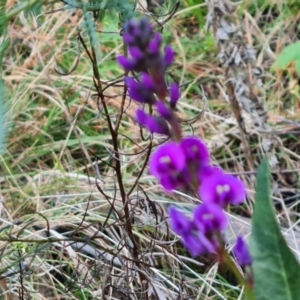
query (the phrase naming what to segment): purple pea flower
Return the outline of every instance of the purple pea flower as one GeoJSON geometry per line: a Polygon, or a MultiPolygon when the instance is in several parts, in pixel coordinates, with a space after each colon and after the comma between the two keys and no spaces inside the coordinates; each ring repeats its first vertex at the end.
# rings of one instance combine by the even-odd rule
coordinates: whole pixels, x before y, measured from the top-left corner
{"type": "Polygon", "coordinates": [[[154,82],[152,85],[151,81],[151,78],[150,78],[145,75],[142,78],[143,81],[141,82],[136,81],[134,78],[128,77],[124,80],[129,90],[129,96],[134,100],[141,103],[153,104],[157,101],[156,100],[153,93],[155,89],[154,82]]]}
{"type": "Polygon", "coordinates": [[[144,127],[148,129],[151,133],[155,133],[162,134],[169,136],[170,135],[170,131],[167,123],[164,119],[149,115],[146,113],[141,109],[137,109],[136,114],[136,118],[139,124],[144,127]]]}
{"type": "Polygon", "coordinates": [[[252,263],[252,258],[249,252],[247,245],[244,240],[241,236],[239,236],[233,249],[233,252],[236,258],[238,263],[241,267],[250,266],[252,263]]]}
{"type": "Polygon", "coordinates": [[[149,44],[149,48],[148,50],[150,54],[159,54],[160,49],[162,41],[162,37],[161,34],[157,33],[156,32],[154,36],[151,40],[149,44]]]}
{"type": "Polygon", "coordinates": [[[184,214],[180,211],[173,207],[169,208],[170,225],[174,232],[181,236],[184,247],[190,252],[193,257],[207,253],[215,252],[218,246],[218,242],[214,235],[218,231],[223,230],[227,225],[227,220],[225,215],[221,208],[214,204],[210,203],[210,204],[201,205],[196,208],[194,212],[194,217],[192,221],[184,214]]]}
{"type": "Polygon", "coordinates": [[[180,172],[184,169],[186,161],[184,153],[181,148],[177,143],[173,142],[169,142],[160,146],[152,155],[150,159],[150,173],[156,177],[160,177],[164,175],[168,174],[172,172],[180,172]]]}
{"type": "Polygon", "coordinates": [[[207,148],[203,141],[196,137],[186,137],[182,139],[181,144],[181,148],[182,148],[186,158],[187,163],[196,166],[196,168],[203,165],[207,165],[209,162],[209,153],[207,148]]]}
{"type": "Polygon", "coordinates": [[[164,52],[164,59],[166,68],[170,66],[173,63],[175,55],[174,51],[171,46],[169,46],[169,45],[165,47],[164,52]]]}
{"type": "Polygon", "coordinates": [[[191,254],[191,255],[195,257],[199,255],[203,254],[207,252],[213,252],[215,248],[211,242],[207,239],[203,233],[196,231],[193,222],[183,213],[175,208],[176,207],[171,206],[169,210],[170,222],[171,229],[178,235],[182,236],[182,241],[184,246],[191,254]]]}
{"type": "Polygon", "coordinates": [[[223,207],[227,206],[228,204],[237,205],[243,202],[246,196],[246,191],[245,186],[242,181],[237,178],[229,174],[221,173],[217,173],[210,176],[205,177],[202,182],[199,191],[199,195],[203,202],[210,202],[215,203],[223,207]]]}
{"type": "Polygon", "coordinates": [[[199,231],[204,233],[205,234],[210,234],[224,230],[227,226],[228,225],[228,221],[224,211],[223,210],[220,206],[214,203],[207,202],[200,205],[198,205],[194,211],[194,217],[193,221],[195,225],[199,231]]]}
{"type": "Polygon", "coordinates": [[[171,191],[177,188],[182,187],[187,187],[191,181],[191,180],[190,174],[187,168],[185,168],[180,172],[175,172],[167,175],[161,176],[159,180],[161,185],[163,186],[166,191],[171,191]]]}
{"type": "Polygon", "coordinates": [[[172,82],[170,85],[170,89],[169,87],[170,93],[170,107],[174,109],[175,108],[178,101],[180,97],[180,92],[179,87],[176,83],[172,82]]]}
{"type": "Polygon", "coordinates": [[[214,242],[210,241],[207,237],[200,232],[192,232],[192,233],[184,235],[182,240],[183,244],[193,257],[194,257],[205,254],[206,253],[210,253],[215,252],[215,248],[214,242]]]}
{"type": "Polygon", "coordinates": [[[152,155],[149,162],[150,173],[157,178],[162,185],[166,190],[170,191],[180,186],[184,186],[189,180],[188,172],[186,166],[186,161],[184,153],[181,147],[177,143],[173,142],[169,142],[160,146],[152,155]]]}
{"type": "Polygon", "coordinates": [[[173,119],[173,113],[169,107],[167,107],[167,105],[161,101],[159,101],[156,103],[156,107],[157,111],[160,115],[160,116],[169,121],[173,119]]]}
{"type": "Polygon", "coordinates": [[[198,170],[197,175],[198,181],[201,183],[204,179],[212,175],[219,174],[223,174],[222,168],[221,170],[220,168],[210,165],[204,165],[198,170]]]}
{"type": "Polygon", "coordinates": [[[117,62],[126,70],[128,71],[134,69],[137,64],[137,61],[133,60],[135,59],[130,59],[122,55],[119,55],[117,58],[117,62]]]}
{"type": "Polygon", "coordinates": [[[191,220],[183,213],[177,209],[173,206],[172,205],[169,209],[170,225],[173,231],[177,234],[182,236],[185,235],[189,234],[193,228],[193,224],[191,220]]]}

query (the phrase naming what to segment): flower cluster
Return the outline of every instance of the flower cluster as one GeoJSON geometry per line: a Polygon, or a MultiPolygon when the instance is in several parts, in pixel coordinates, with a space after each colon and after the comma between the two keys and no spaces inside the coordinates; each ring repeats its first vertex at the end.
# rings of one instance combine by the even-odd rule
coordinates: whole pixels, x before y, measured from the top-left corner
{"type": "Polygon", "coordinates": [[[200,176],[201,171],[209,162],[209,153],[204,143],[200,139],[193,137],[185,137],[179,142],[170,142],[161,146],[152,154],[149,165],[150,165],[150,173],[158,179],[160,183],[166,190],[171,191],[180,187],[188,187],[195,176],[200,176]]]}
{"type": "MultiPolygon", "coordinates": [[[[199,255],[210,252],[216,252],[223,247],[220,233],[227,228],[228,221],[223,208],[230,204],[237,205],[243,202],[246,196],[246,190],[244,184],[237,178],[209,164],[209,153],[204,143],[200,140],[196,138],[184,138],[179,145],[173,142],[161,146],[152,156],[150,162],[150,172],[158,178],[165,189],[170,190],[171,188],[188,185],[192,184],[191,178],[196,179],[197,183],[199,198],[204,202],[194,209],[191,220],[173,206],[169,211],[171,228],[176,233],[182,237],[183,244],[193,256],[199,255]]],[[[238,245],[235,249],[235,255],[242,262],[247,258],[244,253],[246,248],[238,245]]]]}
{"type": "MultiPolygon", "coordinates": [[[[168,192],[180,188],[191,188],[196,191],[203,203],[195,208],[191,219],[174,207],[169,209],[170,223],[173,231],[182,237],[183,244],[193,256],[218,251],[224,247],[220,233],[227,228],[228,222],[224,209],[228,204],[237,205],[243,202],[246,196],[246,190],[244,184],[237,178],[224,172],[210,164],[209,152],[205,144],[201,139],[194,137],[181,137],[180,125],[174,113],[175,108],[180,96],[179,86],[174,82],[168,87],[165,79],[167,70],[174,60],[174,51],[168,46],[161,50],[162,38],[160,34],[154,31],[153,26],[146,18],[129,21],[124,28],[123,39],[128,48],[129,56],[117,56],[118,63],[127,71],[132,71],[140,75],[136,77],[127,77],[125,81],[130,97],[139,103],[146,104],[156,109],[156,116],[147,113],[139,108],[136,113],[136,119],[140,125],[146,128],[152,133],[162,134],[171,137],[172,141],[158,147],[150,158],[149,166],[150,172],[168,192]]],[[[234,249],[235,256],[241,265],[251,264],[251,258],[244,242],[240,237],[234,249]]]]}
{"type": "Polygon", "coordinates": [[[193,214],[193,219],[191,220],[185,216],[182,212],[173,207],[169,208],[170,223],[173,230],[182,237],[183,244],[194,257],[208,252],[215,252],[219,244],[217,237],[215,234],[221,230],[224,230],[227,226],[227,219],[225,213],[218,205],[211,203],[197,206],[193,214]]]}
{"type": "Polygon", "coordinates": [[[175,53],[170,46],[165,47],[163,51],[161,49],[162,39],[161,34],[155,32],[152,25],[145,17],[139,20],[132,20],[125,24],[123,36],[124,43],[127,45],[130,57],[121,55],[116,58],[118,62],[126,71],[133,71],[140,74],[138,77],[127,77],[125,80],[131,99],[143,104],[148,104],[156,108],[157,116],[153,116],[138,108],[136,114],[136,119],[140,125],[146,128],[152,133],[156,133],[171,136],[175,134],[179,135],[178,128],[176,128],[175,116],[173,111],[180,96],[179,88],[177,84],[173,82],[168,87],[165,79],[167,70],[174,60],[175,53]],[[173,131],[169,128],[173,127],[173,131]]]}

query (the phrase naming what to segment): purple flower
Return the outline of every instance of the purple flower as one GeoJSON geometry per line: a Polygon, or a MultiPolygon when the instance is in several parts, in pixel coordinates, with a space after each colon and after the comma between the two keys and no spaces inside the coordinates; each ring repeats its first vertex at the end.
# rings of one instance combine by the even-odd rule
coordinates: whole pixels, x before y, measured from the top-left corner
{"type": "Polygon", "coordinates": [[[169,142],[169,143],[162,145],[154,152],[150,158],[149,165],[150,169],[150,173],[157,178],[162,186],[168,191],[170,191],[176,188],[184,186],[189,183],[189,175],[188,171],[186,167],[186,162],[184,153],[181,148],[177,143],[173,142],[169,142]]]}
{"type": "Polygon", "coordinates": [[[141,77],[141,81],[145,88],[150,91],[153,92],[157,91],[156,90],[156,83],[155,83],[150,75],[146,73],[142,73],[141,77]]]}
{"type": "Polygon", "coordinates": [[[169,209],[170,225],[172,229],[176,234],[181,235],[185,235],[190,233],[193,227],[193,225],[191,221],[185,214],[178,210],[173,206],[172,205],[169,209]]]}
{"type": "Polygon", "coordinates": [[[154,37],[152,39],[149,44],[149,52],[152,54],[159,54],[159,52],[161,45],[162,41],[162,37],[161,34],[157,33],[155,33],[154,37]]]}
{"type": "Polygon", "coordinates": [[[178,101],[180,97],[180,93],[179,86],[175,83],[173,81],[170,85],[169,91],[170,89],[170,106],[171,108],[175,108],[178,101]]]}
{"type": "Polygon", "coordinates": [[[169,121],[170,120],[173,118],[173,113],[170,108],[166,106],[167,105],[162,102],[163,101],[160,101],[156,102],[156,107],[157,111],[160,115],[160,116],[169,121]]]}
{"type": "Polygon", "coordinates": [[[213,175],[218,174],[223,174],[222,168],[221,170],[220,168],[210,165],[204,165],[199,169],[197,173],[197,177],[200,183],[206,178],[213,175]]]}
{"type": "Polygon", "coordinates": [[[189,172],[187,168],[185,168],[180,172],[175,172],[165,175],[161,176],[159,179],[160,183],[164,188],[167,191],[171,191],[177,188],[182,187],[187,187],[191,181],[190,173],[189,172]]]}
{"type": "Polygon", "coordinates": [[[143,52],[137,47],[134,46],[129,48],[129,52],[132,58],[136,61],[138,61],[142,59],[143,57],[143,52]]]}
{"type": "MultiPolygon", "coordinates": [[[[171,229],[176,233],[182,237],[182,241],[185,248],[190,252],[192,256],[196,256],[207,253],[215,252],[218,244],[214,236],[213,235],[214,231],[210,230],[206,232],[205,231],[203,226],[199,229],[195,220],[191,221],[187,216],[180,211],[173,207],[169,208],[170,223],[171,229]]],[[[201,218],[203,219],[204,214],[201,218]]]]}
{"type": "Polygon", "coordinates": [[[142,18],[139,20],[131,20],[124,25],[124,31],[123,38],[126,43],[131,46],[133,45],[137,46],[142,49],[147,47],[153,35],[153,29],[152,25],[147,18],[142,18]]]}
{"type": "MultiPolygon", "coordinates": [[[[131,20],[124,25],[123,40],[127,45],[131,59],[121,55],[117,57],[117,61],[127,71],[143,72],[150,75],[155,87],[151,92],[143,82],[127,81],[126,83],[129,88],[129,96],[136,101],[151,104],[155,103],[154,93],[159,99],[164,100],[168,95],[168,89],[165,78],[167,69],[172,63],[174,59],[174,50],[169,46],[165,47],[164,53],[161,52],[162,37],[160,33],[154,32],[153,27],[148,19],[142,18],[139,20],[131,20]]],[[[174,106],[178,100],[179,96],[175,86],[171,88],[172,93],[170,104],[174,106]]]]}
{"type": "Polygon", "coordinates": [[[117,57],[117,60],[120,65],[126,70],[131,70],[135,68],[137,62],[136,61],[132,59],[128,59],[128,58],[122,55],[121,55],[117,57]]]}
{"type": "Polygon", "coordinates": [[[246,266],[250,266],[252,263],[252,257],[251,257],[247,246],[245,242],[241,236],[239,236],[233,249],[233,252],[237,260],[238,264],[242,267],[246,266]]]}
{"type": "Polygon", "coordinates": [[[198,138],[194,137],[185,137],[181,142],[181,148],[182,148],[184,153],[185,153],[186,160],[188,164],[192,164],[197,167],[203,165],[207,165],[209,162],[209,153],[207,148],[203,141],[198,138]]]}
{"type": "Polygon", "coordinates": [[[139,82],[134,79],[128,76],[125,80],[126,85],[128,86],[129,92],[129,96],[134,100],[141,103],[153,104],[157,101],[156,100],[154,96],[152,87],[148,81],[144,78],[144,82],[139,82]]]}
{"type": "Polygon", "coordinates": [[[195,225],[199,231],[206,235],[226,229],[228,222],[226,215],[222,208],[216,204],[208,202],[205,203],[197,206],[195,210],[194,211],[194,217],[193,221],[195,225]]]}
{"type": "Polygon", "coordinates": [[[167,123],[164,119],[153,116],[151,116],[146,113],[141,109],[137,109],[136,114],[136,118],[138,122],[141,126],[146,127],[151,133],[155,133],[162,134],[169,136],[170,135],[170,131],[167,123]]]}
{"type": "Polygon", "coordinates": [[[193,257],[195,257],[199,255],[202,255],[209,252],[210,253],[215,251],[215,247],[213,243],[207,238],[202,234],[191,233],[183,236],[182,242],[186,249],[190,252],[193,257]]]}
{"type": "Polygon", "coordinates": [[[203,202],[215,203],[223,207],[229,204],[235,205],[239,204],[243,202],[246,196],[246,190],[244,185],[242,181],[235,177],[231,175],[223,173],[221,174],[217,173],[210,176],[204,178],[201,184],[199,191],[199,195],[203,202]]]}
{"type": "Polygon", "coordinates": [[[160,146],[152,155],[150,158],[150,173],[156,177],[160,177],[167,174],[174,172],[181,172],[185,167],[186,162],[184,153],[181,148],[177,143],[173,142],[169,142],[160,146]]]}
{"type": "Polygon", "coordinates": [[[165,47],[164,52],[164,59],[166,66],[167,67],[168,67],[173,63],[175,55],[174,51],[171,46],[170,47],[169,45],[165,47]]]}

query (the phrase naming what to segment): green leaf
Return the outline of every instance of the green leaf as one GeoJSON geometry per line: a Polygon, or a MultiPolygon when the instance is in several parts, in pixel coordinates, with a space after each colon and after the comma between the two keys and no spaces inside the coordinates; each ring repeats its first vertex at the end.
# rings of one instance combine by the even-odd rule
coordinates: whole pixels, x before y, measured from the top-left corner
{"type": "Polygon", "coordinates": [[[256,300],[299,300],[300,294],[300,267],[298,262],[292,252],[289,248],[281,232],[277,221],[275,212],[270,195],[270,176],[268,160],[264,159],[259,168],[257,178],[257,182],[255,204],[252,222],[253,229],[250,246],[250,251],[253,258],[254,281],[254,294],[256,300]]]}
{"type": "Polygon", "coordinates": [[[6,16],[5,12],[6,0],[0,0],[0,36],[4,36],[7,30],[7,23],[6,16]]]}
{"type": "Polygon", "coordinates": [[[291,63],[295,63],[295,68],[299,75],[300,73],[300,42],[296,42],[284,48],[282,52],[280,53],[272,67],[273,70],[279,69],[280,70],[285,70],[288,66],[291,63]]]}
{"type": "Polygon", "coordinates": [[[4,81],[2,77],[2,63],[4,55],[10,44],[10,39],[6,39],[1,42],[0,43],[0,155],[4,154],[6,151],[6,143],[7,139],[11,126],[11,117],[9,111],[11,108],[12,104],[7,92],[6,86],[4,81]]]}
{"type": "Polygon", "coordinates": [[[8,135],[10,131],[11,123],[10,121],[9,110],[11,106],[11,102],[6,91],[6,87],[4,82],[2,78],[0,76],[0,155],[4,154],[6,151],[6,143],[8,135]]]}

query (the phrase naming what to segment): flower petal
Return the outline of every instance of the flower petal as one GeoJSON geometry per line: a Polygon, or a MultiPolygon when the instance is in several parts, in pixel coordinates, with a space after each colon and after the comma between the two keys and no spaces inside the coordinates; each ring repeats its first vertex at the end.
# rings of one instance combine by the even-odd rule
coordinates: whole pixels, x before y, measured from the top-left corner
{"type": "Polygon", "coordinates": [[[142,58],[143,58],[144,55],[142,51],[137,47],[134,46],[129,48],[129,52],[131,56],[133,59],[138,61],[139,60],[142,58]]]}
{"type": "Polygon", "coordinates": [[[151,116],[147,114],[141,109],[137,109],[136,114],[136,118],[138,122],[141,126],[146,127],[151,133],[155,133],[162,134],[169,136],[170,135],[170,131],[167,122],[163,119],[151,116]]]}
{"type": "Polygon", "coordinates": [[[166,66],[167,67],[168,67],[173,63],[175,55],[175,53],[171,46],[170,47],[169,45],[165,47],[164,54],[164,59],[166,66]]]}
{"type": "Polygon", "coordinates": [[[141,103],[154,104],[156,101],[152,91],[146,88],[142,82],[139,82],[134,79],[135,78],[128,77],[126,79],[125,77],[125,82],[129,90],[128,92],[130,97],[134,100],[141,103]]]}
{"type": "Polygon", "coordinates": [[[226,215],[221,207],[216,204],[208,202],[197,206],[195,210],[194,211],[194,223],[198,230],[204,234],[216,232],[214,231],[221,231],[227,228],[228,222],[226,215]]]}
{"type": "Polygon", "coordinates": [[[206,178],[213,175],[218,174],[223,174],[223,173],[222,169],[219,168],[211,165],[203,165],[199,170],[197,174],[197,177],[200,183],[206,178]]]}
{"type": "Polygon", "coordinates": [[[160,115],[162,117],[167,120],[171,120],[173,118],[173,114],[171,110],[161,101],[157,101],[156,103],[156,107],[157,111],[160,115]]]}
{"type": "Polygon", "coordinates": [[[148,51],[152,54],[159,54],[159,52],[161,45],[162,41],[162,37],[160,33],[155,33],[154,37],[151,40],[149,44],[148,51]]]}
{"type": "Polygon", "coordinates": [[[191,164],[203,165],[207,165],[209,162],[209,154],[208,150],[206,146],[202,140],[196,137],[185,137],[181,142],[181,146],[185,154],[187,162],[191,164]]]}
{"type": "Polygon", "coordinates": [[[206,248],[201,243],[198,237],[199,236],[197,236],[193,234],[187,234],[183,236],[183,241],[182,239],[183,244],[193,257],[204,254],[206,252],[206,248]]]}
{"type": "Polygon", "coordinates": [[[192,223],[190,219],[183,213],[179,210],[173,206],[172,205],[169,209],[170,225],[173,231],[177,234],[182,236],[182,235],[190,233],[190,232],[192,228],[192,223]]]}
{"type": "Polygon", "coordinates": [[[181,148],[177,143],[173,142],[169,142],[160,146],[155,152],[151,155],[149,165],[150,169],[150,173],[156,177],[160,178],[162,176],[168,174],[172,174],[172,172],[181,172],[185,167],[186,162],[184,153],[181,148]]]}
{"type": "Polygon", "coordinates": [[[126,57],[122,55],[121,55],[117,57],[117,61],[119,64],[120,65],[126,70],[131,70],[135,67],[136,63],[134,60],[130,59],[129,59],[126,57]]]}
{"type": "Polygon", "coordinates": [[[170,85],[170,89],[169,87],[170,93],[170,104],[171,108],[175,108],[176,105],[180,97],[180,93],[179,86],[174,82],[173,81],[170,85]]]}
{"type": "Polygon", "coordinates": [[[243,202],[246,196],[246,190],[244,185],[242,181],[235,177],[231,175],[225,173],[221,174],[216,173],[203,179],[201,186],[199,190],[199,195],[203,202],[212,202],[224,207],[229,204],[237,205],[243,202]]]}
{"type": "Polygon", "coordinates": [[[241,236],[239,236],[233,249],[233,252],[236,258],[239,265],[243,267],[247,265],[251,265],[252,263],[252,258],[249,252],[247,245],[244,240],[241,236]]]}

